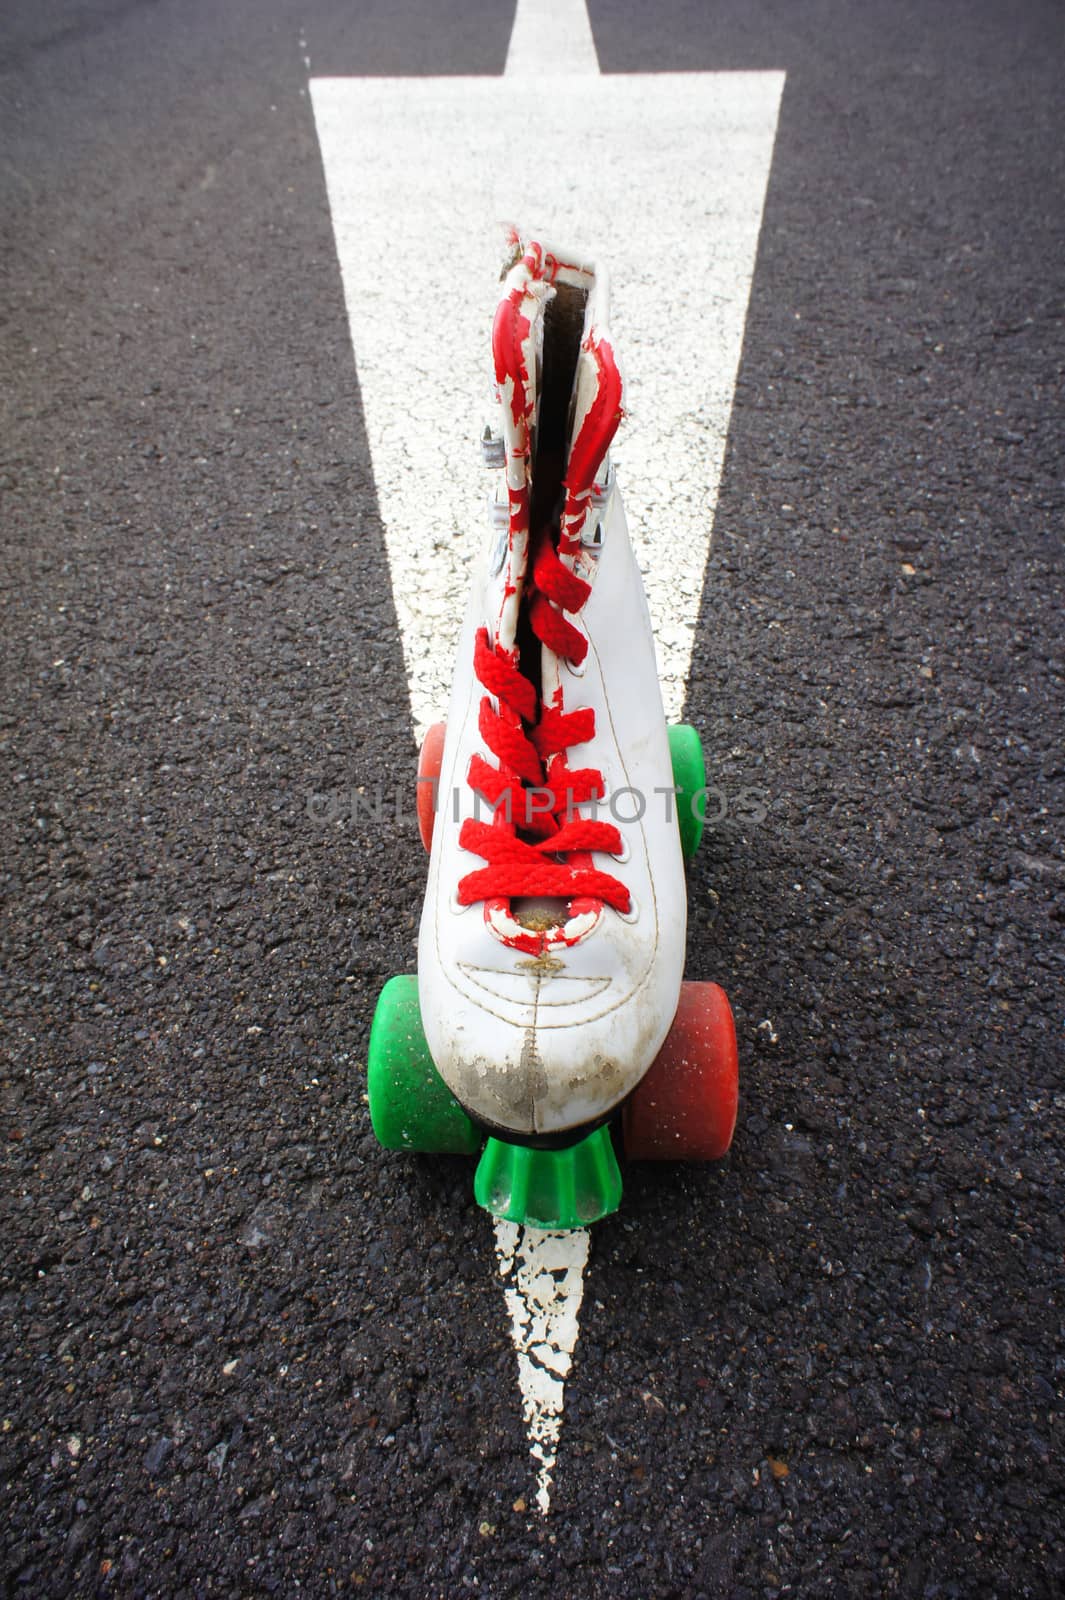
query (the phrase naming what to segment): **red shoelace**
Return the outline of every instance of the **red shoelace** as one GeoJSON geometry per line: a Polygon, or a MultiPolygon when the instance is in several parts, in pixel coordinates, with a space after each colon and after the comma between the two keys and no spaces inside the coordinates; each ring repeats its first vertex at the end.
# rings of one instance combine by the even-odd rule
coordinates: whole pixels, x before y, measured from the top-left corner
{"type": "MultiPolygon", "coordinates": [[[[594,737],[595,709],[562,710],[560,690],[555,704],[543,704],[536,685],[520,671],[517,650],[504,649],[483,627],[476,635],[474,671],[487,693],[478,712],[481,738],[500,764],[495,768],[479,754],[471,759],[466,781],[494,809],[492,822],[466,818],[459,835],[460,846],[488,862],[459,881],[458,902],[467,905],[483,900],[540,897],[602,902],[625,914],[632,905],[628,889],[618,879],[590,865],[589,851],[619,854],[624,846],[616,825],[575,815],[577,806],[604,797],[603,775],[595,768],[570,768],[565,751],[594,737]]],[[[577,613],[590,595],[590,586],[566,566],[559,555],[576,553],[596,473],[620,419],[621,382],[609,343],[589,336],[582,347],[594,355],[599,369],[598,391],[570,452],[558,550],[548,529],[529,554],[524,600],[533,634],[558,657],[579,666],[588,651],[587,639],[561,612],[577,613]]],[[[520,431],[527,425],[521,345],[530,327],[522,308],[523,290],[516,288],[501,302],[492,336],[498,382],[513,379],[513,414],[520,431]]],[[[528,526],[528,488],[511,492],[511,527],[528,526]]],[[[545,275],[543,254],[533,247],[525,259],[532,275],[545,275]]]]}

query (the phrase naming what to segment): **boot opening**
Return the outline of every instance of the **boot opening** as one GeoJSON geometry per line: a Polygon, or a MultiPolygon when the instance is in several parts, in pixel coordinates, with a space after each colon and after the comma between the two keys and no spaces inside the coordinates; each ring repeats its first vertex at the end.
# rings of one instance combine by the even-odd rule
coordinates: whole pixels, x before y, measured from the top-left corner
{"type": "Polygon", "coordinates": [[[555,285],[555,293],[545,309],[539,419],[532,479],[531,531],[535,536],[546,526],[557,525],[561,504],[574,391],[588,295],[585,289],[562,282],[555,285]]]}
{"type": "MultiPolygon", "coordinates": [[[[545,308],[541,373],[539,377],[539,410],[532,474],[530,516],[530,551],[535,550],[544,529],[549,529],[553,540],[557,543],[564,494],[563,485],[567,461],[575,383],[583,333],[588,290],[562,282],[556,285],[556,292],[545,308]]],[[[517,636],[522,673],[538,685],[541,678],[541,647],[529,624],[524,606],[518,621],[517,636]]]]}

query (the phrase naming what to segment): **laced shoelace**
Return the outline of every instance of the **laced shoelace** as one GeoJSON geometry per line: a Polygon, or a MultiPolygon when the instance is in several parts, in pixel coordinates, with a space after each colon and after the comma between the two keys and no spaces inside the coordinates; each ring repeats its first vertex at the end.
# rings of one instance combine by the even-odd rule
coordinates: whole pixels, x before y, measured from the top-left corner
{"type": "MultiPolygon", "coordinates": [[[[494,809],[491,824],[471,817],[463,821],[458,844],[488,863],[460,880],[456,896],[462,905],[499,898],[537,897],[600,901],[625,914],[631,907],[630,891],[618,879],[588,863],[589,851],[619,854],[624,848],[616,825],[575,815],[577,806],[604,797],[603,775],[594,767],[570,768],[565,751],[594,737],[595,709],[562,710],[560,690],[555,704],[544,704],[535,684],[519,670],[518,653],[492,641],[486,627],[476,634],[474,671],[487,694],[480,703],[478,727],[483,742],[499,763],[495,768],[478,753],[471,761],[466,780],[494,809]]],[[[532,633],[553,654],[579,667],[588,651],[587,639],[561,612],[578,613],[592,590],[560,557],[576,553],[597,469],[620,419],[620,378],[608,343],[587,338],[583,348],[593,353],[601,373],[597,394],[570,453],[557,551],[549,529],[544,531],[530,555],[524,600],[532,633]]],[[[508,374],[515,379],[515,397],[521,392],[520,339],[523,332],[518,314],[520,290],[502,304],[493,337],[500,381],[508,374]]],[[[529,516],[528,488],[511,491],[511,524],[529,516]]]]}

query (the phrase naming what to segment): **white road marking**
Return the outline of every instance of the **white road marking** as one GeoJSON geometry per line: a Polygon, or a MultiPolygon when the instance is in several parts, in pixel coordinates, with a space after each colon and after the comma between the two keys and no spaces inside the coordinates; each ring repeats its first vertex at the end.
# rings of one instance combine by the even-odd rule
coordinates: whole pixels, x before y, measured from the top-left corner
{"type": "MultiPolygon", "coordinates": [[[[626,381],[626,418],[613,453],[648,591],[667,715],[675,720],[683,706],[784,76],[779,72],[601,76],[584,0],[519,0],[503,78],[312,79],[311,89],[410,690],[412,717],[418,739],[445,708],[471,563],[487,530],[478,437],[491,397],[489,338],[505,225],[513,222],[602,257],[614,284],[612,326],[626,381]]],[[[537,1504],[547,1513],[590,1242],[588,1232],[547,1233],[496,1223],[496,1245],[517,1356],[525,1422],[538,1473],[537,1504]]]]}
{"type": "Polygon", "coordinates": [[[599,63],[586,6],[583,0],[518,0],[504,71],[506,76],[534,76],[560,74],[596,76],[599,72],[599,63]]]}
{"type": "Polygon", "coordinates": [[[578,1319],[591,1237],[586,1229],[562,1233],[523,1228],[498,1220],[495,1225],[497,1254],[518,1362],[524,1416],[531,1454],[539,1463],[536,1501],[542,1513],[549,1511],[552,1477],[563,1418],[564,1382],[569,1372],[578,1332],[578,1319]]]}
{"type": "Polygon", "coordinates": [[[490,399],[489,333],[503,244],[500,224],[513,220],[599,252],[614,282],[612,326],[626,381],[626,416],[613,453],[642,565],[657,638],[667,715],[676,718],[683,706],[783,77],[778,72],[589,77],[520,78],[314,79],[311,86],[418,736],[446,707],[455,643],[468,589],[468,568],[488,528],[483,508],[489,485],[477,439],[490,399]]]}

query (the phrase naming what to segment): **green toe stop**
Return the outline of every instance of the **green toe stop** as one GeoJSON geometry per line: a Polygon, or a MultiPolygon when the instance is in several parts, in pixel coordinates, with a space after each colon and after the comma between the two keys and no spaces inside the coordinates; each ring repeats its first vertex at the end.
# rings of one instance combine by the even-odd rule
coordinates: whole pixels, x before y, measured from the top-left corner
{"type": "Polygon", "coordinates": [[[584,1227],[617,1210],[621,1196],[621,1177],[608,1129],[604,1125],[568,1149],[546,1151],[529,1149],[489,1138],[476,1171],[474,1186],[477,1203],[497,1217],[544,1230],[560,1230],[584,1227]]]}

